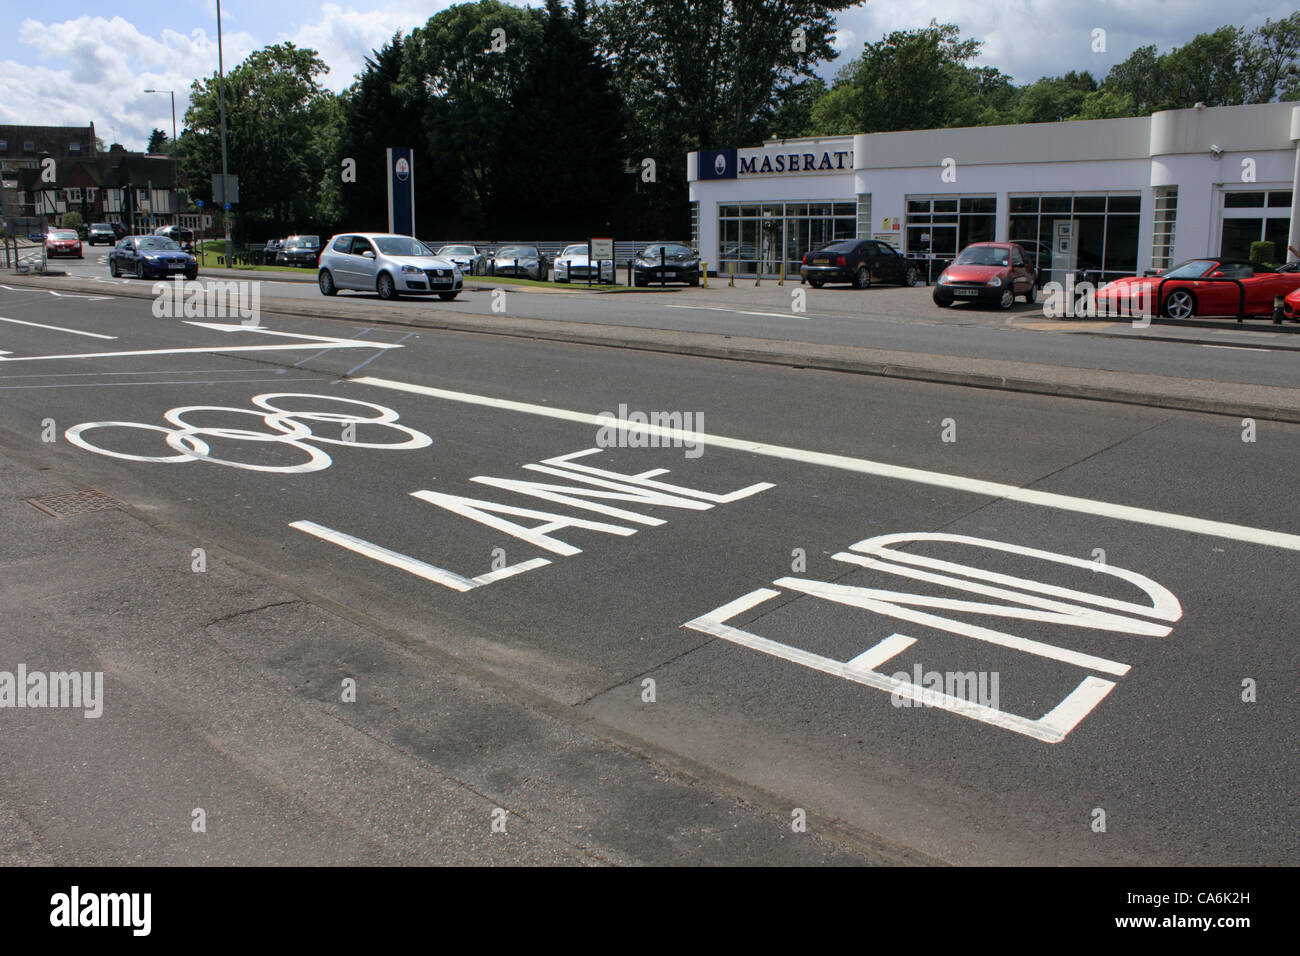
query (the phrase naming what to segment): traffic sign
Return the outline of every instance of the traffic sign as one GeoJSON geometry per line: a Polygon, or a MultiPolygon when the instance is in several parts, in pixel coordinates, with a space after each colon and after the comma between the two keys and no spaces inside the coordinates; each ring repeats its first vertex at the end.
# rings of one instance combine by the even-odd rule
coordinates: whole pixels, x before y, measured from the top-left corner
{"type": "Polygon", "coordinates": [[[230,203],[228,202],[224,204],[223,208],[225,212],[229,212],[232,208],[230,203]]]}
{"type": "Polygon", "coordinates": [[[204,201],[200,199],[196,201],[196,205],[199,210],[202,210],[204,206],[204,201]]]}

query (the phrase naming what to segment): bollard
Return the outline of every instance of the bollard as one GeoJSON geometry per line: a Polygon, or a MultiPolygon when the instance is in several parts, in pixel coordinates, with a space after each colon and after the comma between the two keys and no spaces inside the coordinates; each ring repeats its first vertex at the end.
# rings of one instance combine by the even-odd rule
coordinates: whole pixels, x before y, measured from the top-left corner
{"type": "Polygon", "coordinates": [[[630,288],[634,287],[634,272],[633,274],[634,267],[633,260],[629,259],[627,262],[627,286],[630,288]]]}
{"type": "Polygon", "coordinates": [[[729,287],[734,287],[734,261],[728,263],[729,271],[729,287]]]}
{"type": "Polygon", "coordinates": [[[1281,325],[1283,321],[1283,312],[1284,296],[1275,294],[1273,302],[1274,308],[1272,318],[1273,324],[1277,325],[1281,325]]]}
{"type": "Polygon", "coordinates": [[[785,282],[785,260],[782,259],[779,266],[779,273],[778,286],[784,286],[785,282]]]}
{"type": "Polygon", "coordinates": [[[701,286],[707,289],[708,287],[707,261],[701,260],[700,267],[701,286]]]}

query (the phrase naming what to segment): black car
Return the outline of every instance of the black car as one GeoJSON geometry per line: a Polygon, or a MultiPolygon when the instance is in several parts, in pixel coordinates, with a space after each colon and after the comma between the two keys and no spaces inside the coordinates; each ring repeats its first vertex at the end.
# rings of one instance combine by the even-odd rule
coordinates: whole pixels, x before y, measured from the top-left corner
{"type": "Polygon", "coordinates": [[[849,283],[860,289],[869,288],[874,281],[911,286],[915,286],[920,282],[921,266],[915,261],[904,257],[890,244],[873,240],[854,239],[834,241],[804,256],[800,268],[801,279],[817,289],[827,283],[849,283]]]}
{"type": "Polygon", "coordinates": [[[634,262],[634,286],[645,286],[653,281],[685,283],[692,286],[699,286],[701,270],[699,257],[685,244],[665,242],[651,244],[639,253],[634,262]]]}
{"type": "Polygon", "coordinates": [[[113,245],[122,238],[111,223],[95,223],[89,227],[88,232],[87,243],[92,246],[102,243],[113,245]]]}
{"type": "Polygon", "coordinates": [[[191,281],[199,276],[197,258],[185,251],[174,239],[156,235],[127,236],[119,242],[109,254],[108,263],[111,276],[132,275],[138,278],[167,277],[181,274],[191,281]]]}
{"type": "Polygon", "coordinates": [[[276,265],[304,266],[314,268],[318,265],[321,252],[321,241],[319,236],[306,235],[304,236],[291,236],[286,239],[283,247],[276,255],[276,265]]]}

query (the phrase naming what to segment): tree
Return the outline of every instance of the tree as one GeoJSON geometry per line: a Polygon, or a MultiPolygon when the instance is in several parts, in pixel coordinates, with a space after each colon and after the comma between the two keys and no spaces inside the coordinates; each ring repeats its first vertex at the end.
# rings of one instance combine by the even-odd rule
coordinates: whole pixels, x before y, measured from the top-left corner
{"type": "MultiPolygon", "coordinates": [[[[637,181],[644,228],[660,235],[682,234],[687,228],[685,157],[689,150],[743,145],[759,140],[774,127],[784,91],[793,84],[813,78],[815,65],[836,55],[831,42],[835,25],[832,12],[856,5],[856,0],[613,0],[595,7],[592,19],[601,51],[613,69],[615,87],[628,109],[627,158],[639,168],[644,158],[655,161],[655,182],[637,181]]],[[[797,102],[799,94],[792,94],[786,105],[797,102]]]]}
{"type": "Polygon", "coordinates": [[[491,204],[492,220],[500,231],[521,236],[535,236],[545,233],[581,236],[611,229],[632,184],[623,167],[623,127],[620,100],[612,88],[611,70],[601,61],[577,17],[568,17],[558,0],[547,0],[545,21],[539,45],[511,99],[512,139],[501,141],[493,166],[496,181],[491,204]]]}
{"type": "Polygon", "coordinates": [[[973,122],[978,112],[981,83],[993,79],[969,70],[965,65],[979,53],[980,41],[961,38],[957,24],[939,24],[933,19],[926,28],[891,32],[876,43],[866,43],[863,55],[842,69],[828,95],[832,100],[814,107],[813,132],[820,134],[906,130],[949,127],[973,122]]]}
{"type": "Polygon", "coordinates": [[[163,154],[168,139],[164,131],[155,127],[150,135],[146,149],[146,152],[150,154],[163,154]]]}
{"type": "MultiPolygon", "coordinates": [[[[324,157],[317,137],[328,118],[332,97],[316,80],[328,70],[315,51],[282,42],[256,51],[227,74],[225,83],[229,172],[239,177],[241,220],[305,228],[316,220],[316,188],[323,174],[324,157]]],[[[184,167],[193,183],[195,197],[211,201],[210,175],[221,170],[218,80],[215,75],[194,82],[185,119],[184,167]]]]}
{"type": "Polygon", "coordinates": [[[1012,111],[1013,122],[1024,123],[1057,122],[1072,118],[1080,112],[1087,97],[1098,89],[1098,84],[1090,73],[1070,71],[1063,77],[1044,77],[1020,89],[1017,101],[1012,111]]]}
{"type": "Polygon", "coordinates": [[[1282,100],[1300,100],[1300,10],[1279,21],[1268,20],[1247,38],[1243,60],[1243,77],[1247,102],[1260,103],[1282,100]]]}

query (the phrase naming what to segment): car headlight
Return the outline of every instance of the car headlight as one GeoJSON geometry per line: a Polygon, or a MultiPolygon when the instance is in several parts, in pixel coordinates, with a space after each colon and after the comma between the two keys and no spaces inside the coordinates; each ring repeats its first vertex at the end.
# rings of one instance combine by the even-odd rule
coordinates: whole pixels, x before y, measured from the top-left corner
{"type": "Polygon", "coordinates": [[[953,281],[949,275],[945,272],[940,276],[938,280],[938,284],[946,285],[952,283],[953,281]]]}
{"type": "Polygon", "coordinates": [[[422,274],[422,269],[412,265],[402,265],[400,271],[404,274],[422,274]]]}
{"type": "Polygon", "coordinates": [[[993,287],[997,287],[1002,284],[1002,280],[1000,276],[995,276],[987,281],[986,285],[993,287]]]}

